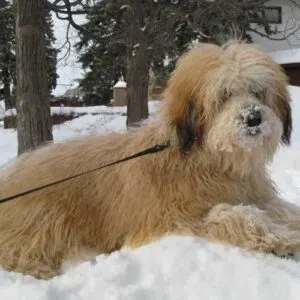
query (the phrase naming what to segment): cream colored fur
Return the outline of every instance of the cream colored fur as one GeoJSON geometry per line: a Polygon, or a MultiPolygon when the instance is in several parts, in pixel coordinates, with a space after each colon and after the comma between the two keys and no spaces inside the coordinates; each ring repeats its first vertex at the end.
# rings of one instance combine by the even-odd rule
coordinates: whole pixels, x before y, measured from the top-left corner
{"type": "Polygon", "coordinates": [[[230,244],[248,249],[286,255],[300,250],[300,209],[279,199],[275,188],[266,172],[266,164],[271,160],[282,138],[284,142],[288,141],[291,129],[290,107],[285,75],[281,69],[270,57],[248,45],[241,43],[224,48],[211,45],[203,45],[185,54],[179,61],[165,91],[162,109],[156,120],[135,131],[122,134],[110,134],[103,136],[93,136],[62,143],[53,144],[22,156],[15,162],[3,168],[0,174],[0,198],[61,179],[128,156],[152,146],[170,141],[171,147],[163,152],[138,158],[59,184],[0,205],[0,264],[4,269],[20,272],[42,278],[49,278],[60,273],[64,263],[76,262],[92,255],[111,252],[126,247],[136,247],[158,239],[167,234],[191,234],[207,238],[212,241],[230,244]],[[262,133],[250,137],[240,118],[244,110],[253,105],[262,113],[262,133]]]}

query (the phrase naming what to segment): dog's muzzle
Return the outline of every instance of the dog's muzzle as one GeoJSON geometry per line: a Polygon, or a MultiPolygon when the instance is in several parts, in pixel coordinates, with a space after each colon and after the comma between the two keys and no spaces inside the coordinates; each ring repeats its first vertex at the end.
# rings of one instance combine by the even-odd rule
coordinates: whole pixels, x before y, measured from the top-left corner
{"type": "Polygon", "coordinates": [[[273,136],[276,132],[276,125],[277,119],[272,113],[270,109],[262,105],[254,103],[247,103],[246,105],[244,104],[242,108],[238,113],[236,121],[236,126],[234,132],[235,144],[250,151],[254,147],[263,145],[265,142],[268,143],[269,137],[273,136]]]}
{"type": "Polygon", "coordinates": [[[255,106],[251,106],[243,111],[241,115],[242,122],[247,129],[247,133],[250,135],[256,135],[260,133],[261,133],[260,125],[262,124],[262,116],[259,107],[255,106]]]}

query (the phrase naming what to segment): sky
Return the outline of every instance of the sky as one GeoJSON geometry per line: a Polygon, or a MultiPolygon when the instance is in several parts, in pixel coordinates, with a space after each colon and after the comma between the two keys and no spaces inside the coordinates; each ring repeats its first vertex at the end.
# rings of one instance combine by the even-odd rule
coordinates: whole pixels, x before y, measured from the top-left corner
{"type": "MultiPolygon", "coordinates": [[[[74,48],[71,49],[70,56],[66,59],[62,59],[66,54],[67,50],[67,46],[63,47],[66,41],[67,21],[59,20],[53,13],[54,29],[55,36],[57,40],[55,45],[58,49],[62,48],[58,56],[58,60],[57,71],[59,76],[56,89],[55,89],[53,95],[58,96],[64,94],[67,89],[74,88],[77,84],[76,80],[82,77],[84,73],[79,63],[77,63],[78,56],[74,48]]],[[[70,27],[69,40],[73,46],[78,40],[76,30],[70,27]]],[[[79,24],[84,22],[85,18],[82,16],[73,17],[79,24]]]]}

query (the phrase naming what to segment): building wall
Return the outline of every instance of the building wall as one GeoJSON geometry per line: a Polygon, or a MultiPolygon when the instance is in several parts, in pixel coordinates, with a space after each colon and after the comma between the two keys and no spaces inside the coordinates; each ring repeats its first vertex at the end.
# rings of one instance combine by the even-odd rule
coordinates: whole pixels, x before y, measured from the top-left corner
{"type": "MultiPolygon", "coordinates": [[[[283,38],[287,36],[293,32],[299,25],[300,28],[300,8],[288,0],[271,0],[266,3],[266,6],[282,6],[282,24],[277,24],[271,26],[278,29],[279,33],[273,36],[275,38],[283,38]]],[[[300,48],[300,30],[296,30],[298,31],[284,40],[280,41],[273,41],[266,38],[262,37],[255,33],[251,33],[254,42],[260,45],[262,49],[268,52],[272,52],[280,50],[291,49],[296,48],[300,48]]],[[[252,26],[259,31],[264,32],[256,25],[252,26]]],[[[300,5],[300,0],[295,0],[296,3],[300,5]]]]}
{"type": "Polygon", "coordinates": [[[114,94],[113,99],[113,103],[111,103],[115,106],[126,106],[127,104],[127,91],[126,87],[114,87],[113,94],[114,94]]]}
{"type": "Polygon", "coordinates": [[[289,79],[289,84],[293,85],[294,86],[300,86],[300,64],[298,63],[296,64],[294,64],[282,65],[283,69],[284,67],[285,72],[287,75],[289,79]]]}

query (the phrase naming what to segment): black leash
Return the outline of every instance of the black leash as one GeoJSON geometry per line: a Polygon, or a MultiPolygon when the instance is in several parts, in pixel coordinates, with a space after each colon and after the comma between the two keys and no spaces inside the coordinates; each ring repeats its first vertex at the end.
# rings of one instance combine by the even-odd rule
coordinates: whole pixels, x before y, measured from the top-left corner
{"type": "Polygon", "coordinates": [[[84,175],[94,172],[113,165],[133,159],[142,156],[155,153],[160,152],[164,150],[170,146],[170,142],[168,142],[165,144],[156,145],[143,151],[137,153],[128,157],[119,160],[90,170],[62,179],[42,186],[36,188],[30,189],[21,193],[16,194],[11,196],[0,199],[0,204],[4,203],[22,196],[27,195],[32,193],[52,186],[84,175]]]}

